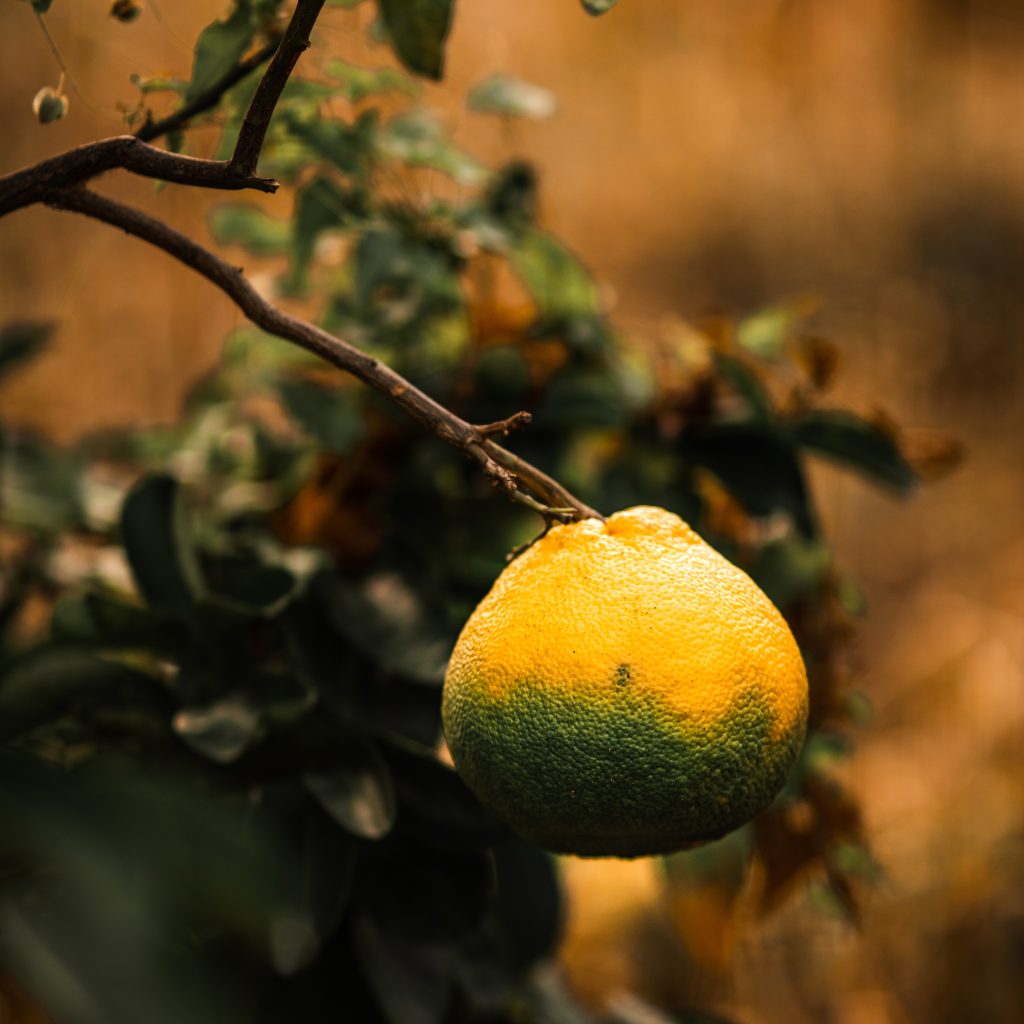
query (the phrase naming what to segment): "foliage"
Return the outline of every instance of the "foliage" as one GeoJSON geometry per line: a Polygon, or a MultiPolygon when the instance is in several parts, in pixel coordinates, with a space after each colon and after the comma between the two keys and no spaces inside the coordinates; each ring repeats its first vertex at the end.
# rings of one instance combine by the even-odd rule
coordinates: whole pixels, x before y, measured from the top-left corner
{"type": "MultiPolygon", "coordinates": [[[[13,430],[4,434],[0,502],[5,569],[0,597],[0,880],[3,962],[58,1020],[101,1022],[327,1019],[433,1024],[448,1021],[589,1020],[547,972],[562,915],[554,861],[486,815],[439,755],[439,684],[457,630],[513,551],[538,530],[533,515],[495,495],[477,468],[353,382],[328,374],[312,357],[248,327],[229,337],[221,366],[197,387],[175,428],[92,438],[65,450],[13,430]]],[[[829,775],[857,706],[846,692],[842,648],[863,603],[822,536],[807,477],[808,460],[822,455],[902,494],[917,480],[893,427],[829,404],[832,355],[788,306],[733,324],[667,324],[652,336],[624,336],[609,318],[600,288],[577,257],[537,222],[535,173],[519,162],[491,172],[453,144],[439,121],[415,104],[416,84],[396,69],[357,69],[335,60],[289,83],[264,150],[263,169],[291,186],[295,205],[287,222],[243,201],[222,204],[210,222],[220,243],[279,260],[278,290],[318,308],[320,324],[378,357],[470,422],[490,422],[527,408],[534,423],[514,440],[516,450],[604,511],[650,502],[677,512],[752,576],[787,615],[802,646],[812,682],[812,735],[784,796],[740,837],[764,876],[760,903],[771,910],[811,874],[824,878],[844,912],[855,916],[857,879],[872,872],[855,803],[829,775]],[[444,198],[424,198],[420,175],[442,173],[455,183],[444,198]],[[391,114],[361,102],[387,92],[391,114]]],[[[275,29],[280,3],[240,0],[200,35],[189,80],[140,83],[144,100],[167,92],[187,103],[275,29]]],[[[413,71],[439,76],[451,2],[380,2],[380,18],[400,60],[413,71]]],[[[551,107],[547,95],[499,78],[472,93],[476,109],[526,117],[551,107]]],[[[671,878],[698,876],[732,900],[739,888],[736,856],[674,857],[671,878]]],[[[0,335],[0,374],[14,372],[49,336],[50,324],[10,324],[0,335]]],[[[215,114],[228,154],[256,82],[248,78],[230,92],[215,114]]],[[[613,3],[583,2],[595,14],[613,3]]]]}

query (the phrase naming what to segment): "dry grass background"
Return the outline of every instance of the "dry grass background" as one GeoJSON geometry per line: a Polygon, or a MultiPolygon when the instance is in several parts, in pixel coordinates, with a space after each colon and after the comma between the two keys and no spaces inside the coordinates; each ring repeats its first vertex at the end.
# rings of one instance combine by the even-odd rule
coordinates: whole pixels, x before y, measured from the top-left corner
{"type": "MultiPolygon", "coordinates": [[[[622,324],[648,324],[666,313],[742,312],[807,292],[822,299],[815,326],[843,350],[839,392],[861,409],[886,408],[901,422],[953,432],[969,452],[959,473],[901,504],[824,469],[815,476],[826,519],[843,561],[865,585],[872,610],[859,646],[860,680],[877,711],[846,774],[864,800],[874,842],[888,875],[870,899],[861,934],[827,920],[800,900],[770,923],[745,928],[728,965],[713,979],[685,971],[652,865],[568,865],[574,895],[565,957],[576,985],[595,1002],[630,987],[673,1004],[706,995],[744,1021],[935,1022],[1024,1020],[1024,475],[1020,439],[1024,433],[1024,8],[1012,0],[718,0],[625,0],[605,19],[588,20],[572,0],[487,4],[461,1],[444,86],[426,89],[468,149],[487,160],[526,155],[542,168],[545,217],[613,288],[622,324]],[[561,109],[553,121],[507,130],[464,112],[460,98],[468,86],[493,70],[509,71],[555,90],[561,109]]],[[[189,383],[211,365],[237,313],[191,273],[104,228],[43,210],[29,210],[0,223],[0,308],[5,316],[46,316],[62,322],[57,342],[47,357],[0,392],[5,420],[38,426],[63,439],[107,425],[171,420],[189,383]]],[[[153,0],[135,26],[108,23],[105,0],[56,3],[49,22],[83,91],[68,120],[41,130],[30,113],[31,96],[57,73],[25,3],[0,4],[0,172],[118,129],[115,104],[132,96],[129,73],[185,72],[189,41],[222,5],[194,0],[153,0]]],[[[118,192],[204,237],[206,201],[188,191],[123,180],[118,192]]],[[[386,59],[363,42],[358,13],[335,11],[324,25],[320,46],[359,63],[386,59]]]]}

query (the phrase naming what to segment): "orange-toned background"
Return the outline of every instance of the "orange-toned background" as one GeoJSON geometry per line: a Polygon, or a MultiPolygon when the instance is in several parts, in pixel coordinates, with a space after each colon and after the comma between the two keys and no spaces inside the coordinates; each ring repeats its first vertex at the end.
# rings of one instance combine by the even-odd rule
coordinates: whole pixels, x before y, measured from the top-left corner
{"type": "MultiPolygon", "coordinates": [[[[872,611],[859,645],[860,679],[877,712],[847,773],[865,804],[875,848],[888,873],[869,902],[861,936],[798,902],[772,923],[744,930],[730,966],[698,993],[670,955],[676,948],[652,866],[568,865],[574,894],[566,956],[577,987],[595,1001],[629,987],[662,999],[709,998],[746,1021],[1003,1021],[1024,1018],[1024,577],[1024,180],[1024,8],[1013,0],[693,0],[625,0],[605,19],[588,19],[574,1],[460,2],[444,85],[425,89],[468,149],[485,160],[529,156],[542,170],[545,216],[615,292],[617,318],[627,329],[670,313],[693,316],[715,309],[738,313],[809,292],[822,300],[815,327],[842,347],[840,395],[859,409],[883,407],[904,423],[951,431],[965,443],[969,457],[958,473],[903,504],[826,469],[815,474],[826,521],[844,562],[866,586],[872,611]],[[507,128],[464,110],[461,97],[471,84],[498,69],[552,88],[561,104],[553,121],[507,128]]],[[[187,385],[212,364],[237,312],[190,272],[99,225],[35,208],[0,222],[0,318],[44,315],[62,323],[53,350],[0,392],[4,420],[41,427],[63,440],[102,426],[173,419],[187,385]]],[[[136,99],[128,74],[186,73],[196,32],[224,5],[192,0],[150,0],[141,20],[125,27],[107,19],[107,0],[57,0],[48,22],[82,90],[67,121],[40,129],[30,112],[31,96],[58,73],[26,3],[0,4],[0,172],[118,129],[117,103],[136,99]]],[[[206,239],[204,196],[121,177],[104,184],[206,239]]],[[[364,63],[387,60],[363,41],[364,12],[334,11],[325,20],[312,61],[329,52],[364,63]]]]}

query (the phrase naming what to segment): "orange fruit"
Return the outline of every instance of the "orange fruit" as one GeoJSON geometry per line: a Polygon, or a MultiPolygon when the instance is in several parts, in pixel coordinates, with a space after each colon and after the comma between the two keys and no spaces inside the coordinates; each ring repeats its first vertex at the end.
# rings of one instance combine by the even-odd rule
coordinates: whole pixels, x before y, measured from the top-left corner
{"type": "Polygon", "coordinates": [[[662,853],[716,839],[751,818],[774,800],[796,758],[805,735],[808,699],[806,674],[797,644],[778,610],[746,574],[722,557],[676,515],[655,507],[638,507],[617,513],[604,522],[592,519],[554,527],[505,569],[462,629],[446,673],[442,707],[445,735],[455,766],[477,797],[521,834],[554,851],[589,856],[635,856],[662,853]]]}

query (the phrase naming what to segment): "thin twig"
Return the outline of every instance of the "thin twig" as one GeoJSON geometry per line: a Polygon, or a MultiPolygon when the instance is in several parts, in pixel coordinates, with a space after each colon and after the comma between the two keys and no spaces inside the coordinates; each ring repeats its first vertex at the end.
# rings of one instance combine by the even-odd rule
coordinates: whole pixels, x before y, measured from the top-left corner
{"type": "Polygon", "coordinates": [[[489,438],[497,436],[507,436],[512,431],[528,425],[532,420],[532,415],[526,411],[520,411],[505,419],[488,424],[477,426],[478,431],[482,437],[489,438]]]}
{"type": "Polygon", "coordinates": [[[326,0],[298,0],[297,6],[271,63],[260,82],[243,122],[229,166],[239,175],[249,177],[255,173],[269,124],[285,86],[298,60],[310,44],[310,35],[326,0]]]}
{"type": "Polygon", "coordinates": [[[229,90],[269,60],[277,51],[281,41],[279,36],[240,62],[210,87],[182,106],[165,117],[157,120],[149,120],[135,133],[135,137],[146,142],[150,142],[170,132],[183,127],[196,116],[215,107],[229,90]]]}
{"type": "Polygon", "coordinates": [[[278,183],[272,179],[240,175],[223,162],[174,154],[150,145],[131,135],[124,134],[81,146],[0,178],[0,216],[40,201],[50,191],[82,183],[110,170],[121,168],[142,176],[193,186],[225,190],[253,189],[269,193],[277,191],[278,183]]]}
{"type": "Polygon", "coordinates": [[[480,463],[490,480],[512,498],[548,518],[575,519],[601,517],[546,474],[489,440],[477,426],[467,423],[377,359],[308,322],[283,311],[262,297],[240,270],[165,223],[120,202],[80,187],[50,191],[41,200],[53,208],[80,213],[118,228],[157,247],[200,274],[229,296],[251,321],[266,332],[289,341],[316,354],[380,392],[435,435],[480,463]]]}

